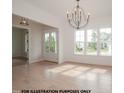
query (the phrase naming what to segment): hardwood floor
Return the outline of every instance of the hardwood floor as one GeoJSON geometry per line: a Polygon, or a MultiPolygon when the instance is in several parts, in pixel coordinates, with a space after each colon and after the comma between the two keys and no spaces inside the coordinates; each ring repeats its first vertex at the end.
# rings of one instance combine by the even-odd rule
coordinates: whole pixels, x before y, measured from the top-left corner
{"type": "Polygon", "coordinates": [[[111,90],[112,84],[112,69],[111,67],[99,66],[88,65],[84,64],[72,63],[64,63],[59,65],[54,63],[46,62],[37,62],[39,63],[35,63],[28,65],[26,64],[13,66],[12,78],[13,80],[13,91],[17,90],[26,89],[86,89],[91,90],[91,93],[112,93],[112,88],[111,90]]]}
{"type": "Polygon", "coordinates": [[[28,64],[28,59],[23,57],[24,58],[20,57],[15,57],[17,58],[12,58],[12,66],[17,66],[20,65],[18,66],[28,64]]]}

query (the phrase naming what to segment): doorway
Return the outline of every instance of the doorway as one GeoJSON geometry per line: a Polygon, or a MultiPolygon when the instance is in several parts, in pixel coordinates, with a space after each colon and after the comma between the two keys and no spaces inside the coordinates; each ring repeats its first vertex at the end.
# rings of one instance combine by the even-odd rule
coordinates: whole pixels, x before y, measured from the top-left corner
{"type": "Polygon", "coordinates": [[[26,29],[16,27],[12,27],[12,62],[13,66],[24,64],[28,63],[29,59],[29,31],[26,29]]]}
{"type": "Polygon", "coordinates": [[[43,51],[44,60],[58,63],[58,51],[59,53],[58,48],[58,31],[54,30],[46,30],[48,31],[44,31],[44,39],[43,46],[44,44],[43,51]]]}

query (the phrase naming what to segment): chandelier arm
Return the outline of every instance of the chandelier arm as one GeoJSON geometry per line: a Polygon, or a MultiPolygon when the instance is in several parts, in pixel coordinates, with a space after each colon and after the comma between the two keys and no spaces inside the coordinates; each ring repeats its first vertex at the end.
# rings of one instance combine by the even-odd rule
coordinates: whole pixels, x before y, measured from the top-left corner
{"type": "Polygon", "coordinates": [[[69,21],[69,23],[73,28],[77,29],[77,27],[71,22],[73,21],[69,21]]]}
{"type": "Polygon", "coordinates": [[[72,16],[69,20],[67,17],[69,24],[71,23],[72,26],[72,21],[75,25],[73,17],[73,13],[71,13],[71,17],[72,16]]]}
{"type": "Polygon", "coordinates": [[[72,16],[71,19],[67,18],[69,23],[73,28],[77,29],[77,25],[74,23],[73,18],[72,16]]]}
{"type": "Polygon", "coordinates": [[[72,20],[75,25],[78,26],[78,24],[76,22],[76,14],[74,13],[72,13],[72,20]]]}
{"type": "Polygon", "coordinates": [[[81,23],[80,17],[80,13],[79,11],[78,18],[78,27],[79,27],[81,23]]]}
{"type": "Polygon", "coordinates": [[[88,15],[87,18],[86,23],[78,28],[84,28],[86,25],[87,27],[87,25],[89,21],[90,15],[88,15]]]}
{"type": "MultiPolygon", "coordinates": [[[[81,23],[82,17],[81,14],[79,12],[80,18],[78,17],[78,18],[76,18],[76,14],[74,15],[73,19],[74,22],[78,28],[78,29],[81,23]],[[78,19],[79,18],[79,19],[78,19]]],[[[80,8],[82,12],[83,15],[83,19],[86,21],[87,19],[85,14],[84,9],[80,8]]],[[[76,7],[73,10],[75,9],[76,7]]],[[[86,24],[86,23],[85,23],[86,24]]]]}
{"type": "Polygon", "coordinates": [[[87,26],[88,22],[83,25],[78,28],[83,28],[87,26]]]}
{"type": "Polygon", "coordinates": [[[76,22],[75,20],[77,26],[79,26],[79,18],[77,13],[75,17],[76,18],[76,22]]]}
{"type": "Polygon", "coordinates": [[[83,17],[86,21],[87,20],[86,15],[83,8],[80,8],[82,12],[83,17]]]}
{"type": "Polygon", "coordinates": [[[77,13],[79,6],[78,4],[76,7],[74,7],[72,11],[74,11],[73,14],[73,20],[77,27],[79,24],[78,22],[80,21],[77,19],[77,14],[79,13],[77,13]]]}
{"type": "Polygon", "coordinates": [[[78,19],[78,28],[80,26],[81,22],[81,12],[79,12],[78,19]]]}
{"type": "Polygon", "coordinates": [[[82,17],[80,12],[80,16],[79,21],[81,25],[81,21],[82,17]]]}

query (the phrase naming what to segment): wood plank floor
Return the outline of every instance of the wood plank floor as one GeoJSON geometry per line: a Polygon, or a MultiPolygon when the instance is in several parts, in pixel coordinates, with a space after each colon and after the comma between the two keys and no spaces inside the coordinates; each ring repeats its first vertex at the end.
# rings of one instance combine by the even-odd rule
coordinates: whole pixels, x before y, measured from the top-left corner
{"type": "Polygon", "coordinates": [[[17,65],[13,66],[12,74],[13,92],[14,90],[29,89],[86,89],[91,90],[91,93],[112,93],[112,88],[111,90],[112,84],[112,69],[111,67],[99,66],[88,65],[84,64],[72,63],[64,63],[59,65],[54,63],[46,62],[37,62],[39,63],[35,63],[28,65],[29,64],[17,65]]]}

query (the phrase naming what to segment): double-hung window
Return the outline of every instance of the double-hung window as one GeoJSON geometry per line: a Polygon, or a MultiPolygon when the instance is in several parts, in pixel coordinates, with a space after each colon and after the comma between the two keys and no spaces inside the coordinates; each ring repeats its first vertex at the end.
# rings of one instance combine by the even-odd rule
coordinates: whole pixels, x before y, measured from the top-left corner
{"type": "Polygon", "coordinates": [[[77,54],[92,55],[96,55],[107,56],[111,56],[112,48],[112,43],[111,45],[112,39],[112,33],[111,28],[102,28],[98,29],[94,30],[96,29],[80,30],[79,30],[75,32],[75,44],[74,53],[77,54]]]}
{"type": "Polygon", "coordinates": [[[84,31],[76,31],[75,34],[75,54],[83,54],[84,52],[84,31]]]}
{"type": "Polygon", "coordinates": [[[87,36],[86,43],[86,55],[97,55],[97,30],[90,29],[86,31],[86,38],[87,36]]]}
{"type": "Polygon", "coordinates": [[[50,43],[50,51],[54,53],[58,52],[57,51],[57,47],[56,49],[57,43],[56,36],[56,32],[52,32],[51,34],[50,43]]]}
{"type": "Polygon", "coordinates": [[[57,39],[56,32],[46,32],[45,35],[45,39],[44,37],[45,41],[44,39],[45,43],[44,41],[45,45],[45,52],[48,53],[57,53],[57,39]]]}
{"type": "Polygon", "coordinates": [[[45,52],[47,52],[48,54],[49,50],[49,46],[50,38],[50,34],[49,33],[45,33],[45,52]]]}
{"type": "Polygon", "coordinates": [[[111,55],[112,50],[112,46],[111,45],[112,39],[111,28],[103,28],[101,29],[100,30],[100,55],[104,55],[107,56],[111,55]]]}

